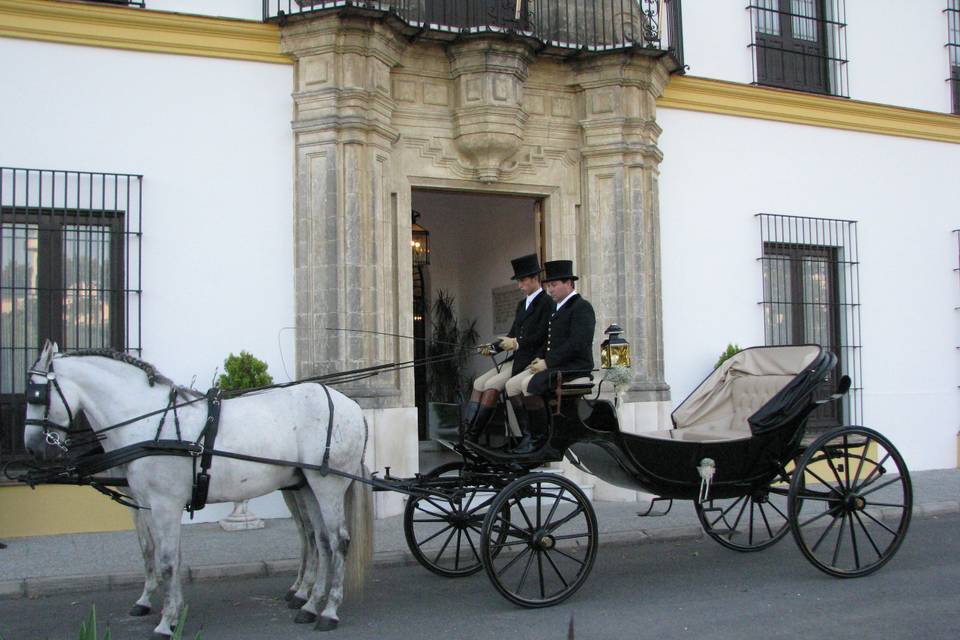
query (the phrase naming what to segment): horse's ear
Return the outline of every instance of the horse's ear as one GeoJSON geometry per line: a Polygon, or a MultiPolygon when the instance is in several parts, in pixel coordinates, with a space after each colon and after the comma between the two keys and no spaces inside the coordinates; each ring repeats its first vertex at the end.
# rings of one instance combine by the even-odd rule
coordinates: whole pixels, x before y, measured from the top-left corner
{"type": "Polygon", "coordinates": [[[45,341],[37,361],[37,365],[44,370],[48,369],[54,354],[58,352],[58,345],[48,339],[45,341]]]}

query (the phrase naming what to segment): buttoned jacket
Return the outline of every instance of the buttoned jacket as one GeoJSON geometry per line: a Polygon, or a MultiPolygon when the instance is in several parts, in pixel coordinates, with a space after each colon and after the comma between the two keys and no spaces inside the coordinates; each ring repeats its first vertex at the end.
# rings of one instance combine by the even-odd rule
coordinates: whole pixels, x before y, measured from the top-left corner
{"type": "Polygon", "coordinates": [[[518,373],[527,367],[533,359],[542,353],[546,338],[548,320],[553,310],[554,303],[543,290],[532,300],[528,309],[526,305],[526,298],[520,300],[517,305],[514,320],[510,330],[507,335],[518,340],[518,349],[512,354],[513,366],[513,372],[518,373]]]}

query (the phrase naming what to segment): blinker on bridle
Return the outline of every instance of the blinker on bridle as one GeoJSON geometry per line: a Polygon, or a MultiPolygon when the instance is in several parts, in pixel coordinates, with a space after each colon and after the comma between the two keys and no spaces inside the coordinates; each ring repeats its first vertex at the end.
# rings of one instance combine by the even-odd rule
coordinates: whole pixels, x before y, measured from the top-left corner
{"type": "Polygon", "coordinates": [[[29,370],[25,393],[27,404],[44,407],[44,414],[42,419],[25,419],[25,425],[42,426],[46,443],[67,452],[67,443],[61,436],[59,431],[64,431],[68,434],[73,432],[74,417],[71,409],[64,395],[53,370],[53,362],[51,361],[49,371],[29,370]],[[50,389],[51,385],[57,393],[68,415],[68,424],[64,426],[49,420],[50,408],[50,389]],[[45,382],[41,383],[32,381],[34,375],[45,377],[45,382]]]}

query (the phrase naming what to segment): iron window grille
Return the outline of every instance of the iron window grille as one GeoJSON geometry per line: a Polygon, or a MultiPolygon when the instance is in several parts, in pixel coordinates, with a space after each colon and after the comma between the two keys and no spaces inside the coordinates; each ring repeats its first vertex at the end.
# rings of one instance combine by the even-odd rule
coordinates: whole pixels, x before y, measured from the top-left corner
{"type": "Polygon", "coordinates": [[[842,424],[862,424],[862,384],[858,243],[856,221],[760,213],[758,217],[761,238],[762,302],[765,345],[818,344],[833,351],[838,357],[837,368],[820,393],[822,398],[834,392],[839,376],[848,374],[854,383],[841,405],[829,403],[819,408],[811,417],[810,427],[820,428],[842,424]]]}
{"type": "Polygon", "coordinates": [[[23,456],[24,388],[27,368],[34,362],[45,339],[55,340],[61,349],[112,348],[141,355],[141,273],[142,179],[141,175],[0,167],[0,399],[0,460],[6,462],[23,456]]]}
{"type": "Polygon", "coordinates": [[[948,24],[948,41],[946,47],[948,56],[950,75],[948,79],[950,86],[952,113],[960,115],[960,0],[948,0],[948,6],[945,11],[948,24]]]}
{"type": "Polygon", "coordinates": [[[844,0],[751,0],[747,7],[751,21],[751,42],[754,84],[839,96],[848,97],[845,8],[844,0]]]}
{"type": "Polygon", "coordinates": [[[636,49],[656,55],[668,53],[683,67],[681,0],[515,0],[263,0],[263,19],[284,24],[289,20],[324,11],[369,15],[386,19],[411,38],[421,37],[447,41],[466,36],[487,33],[517,36],[538,41],[540,51],[565,56],[624,49],[636,49]]]}

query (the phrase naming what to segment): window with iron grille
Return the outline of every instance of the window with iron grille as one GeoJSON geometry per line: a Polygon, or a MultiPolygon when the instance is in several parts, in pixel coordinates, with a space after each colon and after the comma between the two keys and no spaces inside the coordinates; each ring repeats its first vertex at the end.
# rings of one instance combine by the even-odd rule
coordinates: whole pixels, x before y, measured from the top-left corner
{"type": "Polygon", "coordinates": [[[948,79],[951,89],[952,112],[960,115],[960,0],[948,0],[948,6],[945,12],[947,17],[948,25],[948,42],[946,46],[948,55],[950,75],[948,79]]]}
{"type": "Polygon", "coordinates": [[[860,317],[857,228],[854,221],[767,214],[757,215],[760,225],[762,251],[761,255],[763,298],[761,302],[766,345],[819,344],[838,355],[838,366],[819,394],[821,398],[833,393],[840,375],[849,375],[854,383],[842,403],[828,403],[816,410],[810,420],[810,428],[823,428],[840,424],[862,424],[860,317]]]}
{"type": "Polygon", "coordinates": [[[141,344],[140,321],[140,258],[142,176],[136,175],[8,168],[0,167],[0,386],[0,460],[7,461],[23,456],[24,388],[27,368],[34,362],[45,339],[52,339],[63,349],[112,348],[139,355],[141,344]]]}
{"type": "Polygon", "coordinates": [[[750,13],[751,21],[754,79],[755,84],[848,97],[844,0],[751,0],[747,8],[750,13]]]}

